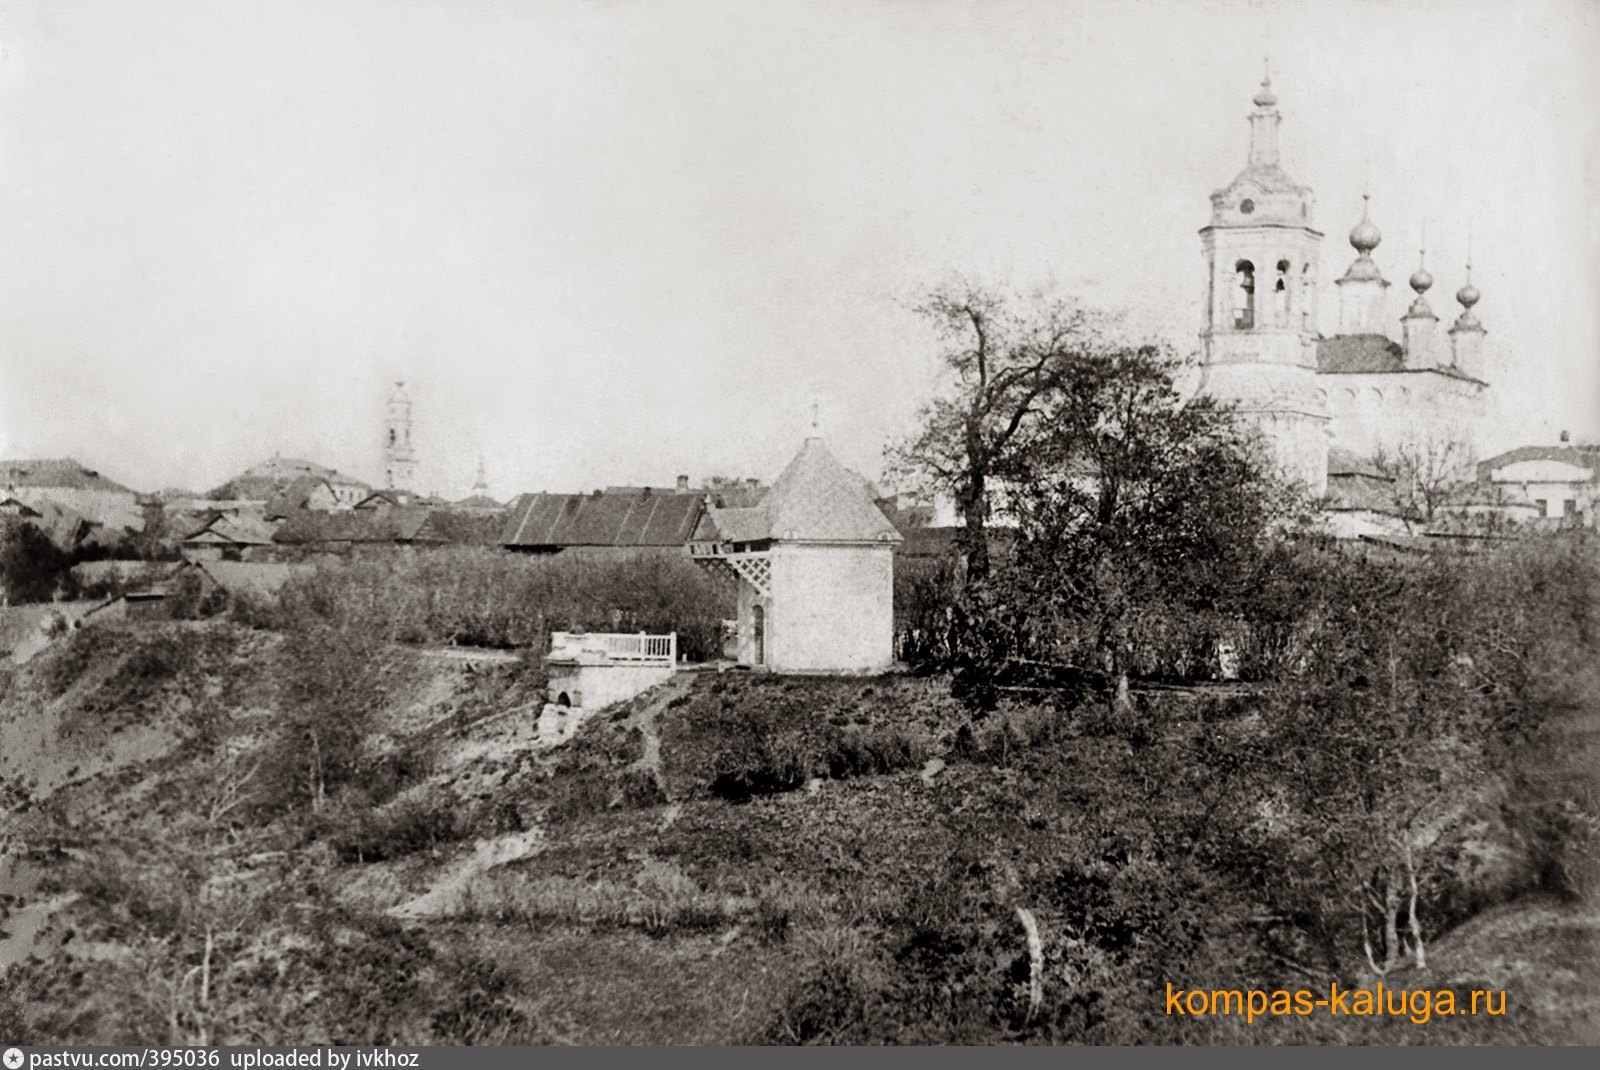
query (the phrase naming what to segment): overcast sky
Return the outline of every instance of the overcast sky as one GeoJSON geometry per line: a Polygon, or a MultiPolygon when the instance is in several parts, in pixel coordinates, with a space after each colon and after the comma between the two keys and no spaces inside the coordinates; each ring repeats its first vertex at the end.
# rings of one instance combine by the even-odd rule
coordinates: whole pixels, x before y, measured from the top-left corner
{"type": "Polygon", "coordinates": [[[1369,186],[1396,337],[1425,217],[1439,317],[1453,319],[1470,228],[1498,404],[1490,448],[1600,432],[1600,5],[1592,0],[1259,3],[658,0],[602,3],[553,0],[0,0],[0,456],[74,456],[140,489],[210,486],[279,450],[378,479],[381,408],[390,380],[406,378],[416,404],[423,490],[465,494],[481,449],[496,495],[717,474],[774,476],[800,444],[816,399],[823,430],[845,462],[876,475],[884,444],[909,429],[934,377],[929,339],[907,308],[921,290],[957,271],[1023,288],[1044,285],[1129,314],[1134,325],[1194,348],[1203,278],[1198,239],[1212,192],[1245,164],[1249,99],[1271,53],[1286,171],[1316,192],[1325,279],[1337,278],[1354,254],[1345,239],[1369,186]]]}

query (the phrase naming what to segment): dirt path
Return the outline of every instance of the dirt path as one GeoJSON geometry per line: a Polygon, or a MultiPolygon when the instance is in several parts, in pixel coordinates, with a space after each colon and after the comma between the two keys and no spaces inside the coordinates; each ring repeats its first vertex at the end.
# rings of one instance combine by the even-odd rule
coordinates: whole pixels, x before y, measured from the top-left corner
{"type": "Polygon", "coordinates": [[[392,908],[386,913],[397,918],[416,918],[449,914],[460,906],[461,898],[475,878],[493,869],[537,853],[544,848],[544,835],[542,827],[526,831],[479,841],[471,853],[447,865],[427,892],[392,908]]]}
{"type": "Polygon", "coordinates": [[[639,728],[643,741],[643,755],[633,764],[632,769],[649,773],[660,788],[663,797],[667,797],[667,785],[662,772],[660,756],[660,736],[658,725],[660,716],[674,699],[687,694],[692,677],[680,672],[667,682],[659,686],[651,700],[641,707],[630,719],[630,726],[639,728]]]}
{"type": "Polygon", "coordinates": [[[39,950],[39,942],[52,915],[79,899],[77,893],[68,893],[21,907],[3,916],[4,924],[0,929],[0,970],[21,962],[39,950]]]}

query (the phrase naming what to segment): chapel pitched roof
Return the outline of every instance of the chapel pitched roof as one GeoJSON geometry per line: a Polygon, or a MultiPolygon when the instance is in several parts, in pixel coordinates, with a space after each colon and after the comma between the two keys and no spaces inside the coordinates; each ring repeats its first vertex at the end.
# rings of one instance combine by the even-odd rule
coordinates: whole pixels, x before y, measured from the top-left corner
{"type": "Polygon", "coordinates": [[[712,517],[721,538],[732,542],[751,542],[772,539],[783,541],[897,543],[903,538],[875,502],[872,485],[840,463],[819,437],[810,437],[758,505],[746,508],[712,510],[712,517]]]}

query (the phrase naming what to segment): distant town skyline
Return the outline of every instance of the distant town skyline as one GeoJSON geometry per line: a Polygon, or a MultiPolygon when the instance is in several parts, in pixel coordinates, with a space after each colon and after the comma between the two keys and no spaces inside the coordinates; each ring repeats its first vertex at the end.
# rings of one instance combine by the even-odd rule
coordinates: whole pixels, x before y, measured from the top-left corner
{"type": "Polygon", "coordinates": [[[1323,280],[1336,278],[1355,255],[1345,240],[1369,191],[1395,337],[1425,224],[1435,312],[1453,319],[1470,236],[1496,402],[1483,450],[1600,434],[1600,125],[1599,8],[1582,0],[1262,3],[691,2],[493,5],[158,0],[5,5],[0,20],[0,456],[72,456],[137,489],[206,489],[275,454],[309,459],[381,485],[384,405],[394,380],[405,380],[414,404],[420,491],[468,495],[482,454],[492,494],[670,482],[677,474],[774,477],[817,420],[842,461],[876,479],[883,446],[909,431],[936,382],[933,342],[910,308],[922,291],[958,273],[1025,291],[1041,285],[1127,315],[1130,330],[1194,351],[1204,282],[1198,237],[1210,196],[1244,166],[1250,98],[1268,55],[1283,116],[1283,168],[1315,191],[1323,280]]]}

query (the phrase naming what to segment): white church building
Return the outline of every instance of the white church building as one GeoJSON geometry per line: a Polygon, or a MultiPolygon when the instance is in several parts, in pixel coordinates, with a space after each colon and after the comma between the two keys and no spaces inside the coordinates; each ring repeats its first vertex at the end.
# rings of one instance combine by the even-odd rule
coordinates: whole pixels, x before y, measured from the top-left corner
{"type": "Polygon", "coordinates": [[[1390,337],[1389,284],[1373,255],[1383,237],[1366,212],[1348,235],[1356,256],[1336,286],[1336,330],[1326,337],[1318,329],[1320,231],[1314,226],[1312,190],[1289,177],[1278,161],[1280,114],[1269,77],[1253,98],[1248,164],[1231,182],[1211,195],[1211,220],[1199,231],[1207,275],[1202,331],[1202,391],[1231,403],[1262,430],[1280,471],[1320,498],[1328,491],[1330,451],[1363,458],[1430,443],[1453,442],[1465,474],[1475,459],[1474,436],[1487,404],[1485,332],[1473,309],[1481,296],[1470,280],[1470,262],[1456,298],[1462,312],[1445,332],[1426,298],[1435,281],[1422,262],[1408,279],[1414,298],[1399,320],[1399,339],[1390,337]]]}

